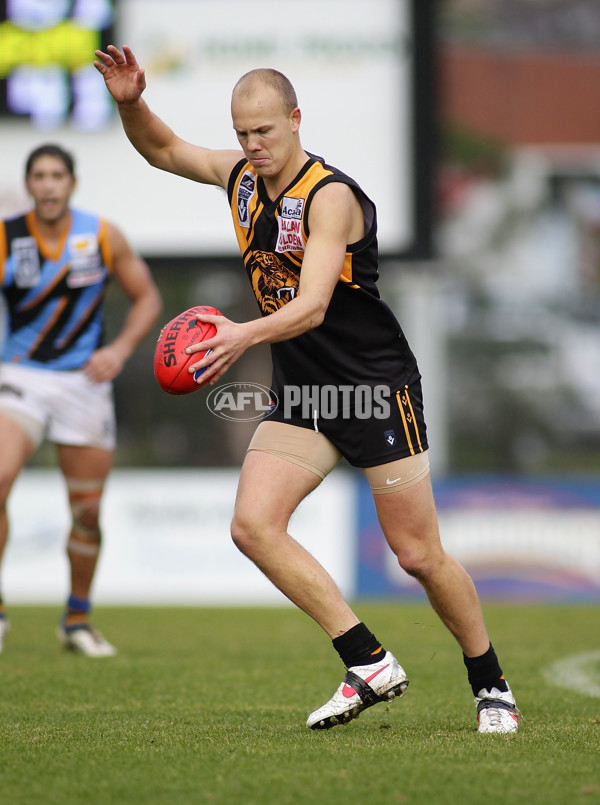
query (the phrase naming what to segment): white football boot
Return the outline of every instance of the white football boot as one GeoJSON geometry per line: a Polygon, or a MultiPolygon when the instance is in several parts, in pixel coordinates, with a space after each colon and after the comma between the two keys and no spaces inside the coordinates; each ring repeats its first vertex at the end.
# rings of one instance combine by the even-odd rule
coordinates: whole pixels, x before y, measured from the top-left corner
{"type": "Polygon", "coordinates": [[[516,706],[515,700],[510,688],[503,693],[493,686],[489,692],[486,688],[479,691],[474,700],[477,707],[478,721],[478,733],[495,734],[512,733],[518,731],[518,720],[520,713],[516,706]]]}
{"type": "Polygon", "coordinates": [[[66,628],[62,619],[57,631],[57,636],[64,647],[77,653],[90,657],[105,657],[114,656],[117,652],[116,648],[109,643],[98,630],[88,623],[80,624],[74,627],[66,628]]]}
{"type": "Polygon", "coordinates": [[[389,702],[398,696],[402,696],[409,684],[405,672],[391,653],[387,651],[382,660],[373,664],[349,668],[343,681],[330,700],[308,716],[307,726],[312,729],[328,729],[339,724],[343,725],[355,718],[365,709],[379,702],[389,702]]]}

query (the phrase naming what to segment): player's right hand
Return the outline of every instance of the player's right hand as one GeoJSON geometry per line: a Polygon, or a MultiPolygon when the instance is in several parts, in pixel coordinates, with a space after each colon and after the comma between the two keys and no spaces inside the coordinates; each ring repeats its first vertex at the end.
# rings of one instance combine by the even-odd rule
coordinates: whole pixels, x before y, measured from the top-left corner
{"type": "Polygon", "coordinates": [[[124,104],[133,103],[139,99],[146,86],[145,71],[140,68],[134,55],[129,47],[124,45],[122,54],[114,45],[108,45],[106,53],[100,50],[95,51],[96,59],[94,65],[104,78],[107,88],[116,102],[124,104]]]}

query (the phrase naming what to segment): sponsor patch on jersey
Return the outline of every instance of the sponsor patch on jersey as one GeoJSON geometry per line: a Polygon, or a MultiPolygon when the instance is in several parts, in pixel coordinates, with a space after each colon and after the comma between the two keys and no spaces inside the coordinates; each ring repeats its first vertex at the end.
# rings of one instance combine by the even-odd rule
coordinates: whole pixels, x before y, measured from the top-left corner
{"type": "Polygon", "coordinates": [[[293,251],[304,251],[305,244],[302,232],[302,217],[305,200],[304,198],[283,197],[281,208],[281,212],[278,220],[278,237],[275,251],[279,253],[293,251]]]}
{"type": "Polygon", "coordinates": [[[38,247],[35,238],[31,237],[22,237],[13,239],[11,247],[11,255],[14,262],[14,281],[17,288],[31,288],[38,284],[41,274],[38,247]]]}
{"type": "Polygon", "coordinates": [[[96,234],[76,234],[69,238],[68,246],[70,271],[67,277],[67,285],[72,288],[84,287],[103,281],[105,274],[105,270],[102,264],[96,234]]]}
{"type": "Polygon", "coordinates": [[[98,240],[96,234],[92,233],[86,234],[77,234],[70,236],[68,243],[69,254],[71,255],[72,260],[80,256],[90,256],[98,251],[98,240]]]}
{"type": "Polygon", "coordinates": [[[281,214],[284,217],[296,220],[301,220],[302,218],[303,208],[305,200],[304,198],[300,198],[284,197],[282,201],[281,214]]]}
{"type": "Polygon", "coordinates": [[[251,199],[255,192],[256,178],[253,173],[249,171],[245,171],[240,180],[237,193],[237,205],[238,221],[240,226],[248,229],[250,225],[249,214],[249,204],[251,199]]]}

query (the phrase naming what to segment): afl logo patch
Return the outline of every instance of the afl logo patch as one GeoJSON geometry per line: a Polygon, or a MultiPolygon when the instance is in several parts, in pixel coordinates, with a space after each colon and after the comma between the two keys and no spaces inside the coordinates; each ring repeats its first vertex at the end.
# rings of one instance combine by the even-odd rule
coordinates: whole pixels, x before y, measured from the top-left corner
{"type": "Polygon", "coordinates": [[[384,437],[387,444],[391,447],[393,447],[396,443],[396,438],[394,430],[387,430],[385,431],[384,432],[384,437]]]}
{"type": "Polygon", "coordinates": [[[14,262],[14,279],[16,287],[24,289],[33,287],[39,283],[41,276],[41,271],[38,248],[35,238],[31,237],[14,238],[11,245],[11,256],[14,262]]]}
{"type": "Polygon", "coordinates": [[[255,192],[256,178],[250,171],[245,171],[240,180],[237,192],[237,208],[238,220],[240,227],[249,228],[249,202],[255,192]]]}

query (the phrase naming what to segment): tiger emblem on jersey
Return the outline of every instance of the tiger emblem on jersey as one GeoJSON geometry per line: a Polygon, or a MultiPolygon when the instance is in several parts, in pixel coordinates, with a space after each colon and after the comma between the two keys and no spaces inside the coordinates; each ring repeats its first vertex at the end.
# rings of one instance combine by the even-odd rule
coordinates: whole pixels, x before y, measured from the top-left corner
{"type": "Polygon", "coordinates": [[[258,251],[253,253],[248,269],[254,293],[261,309],[264,314],[271,314],[296,297],[298,292],[299,276],[289,268],[274,254],[269,252],[258,251]]]}

